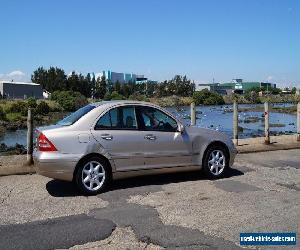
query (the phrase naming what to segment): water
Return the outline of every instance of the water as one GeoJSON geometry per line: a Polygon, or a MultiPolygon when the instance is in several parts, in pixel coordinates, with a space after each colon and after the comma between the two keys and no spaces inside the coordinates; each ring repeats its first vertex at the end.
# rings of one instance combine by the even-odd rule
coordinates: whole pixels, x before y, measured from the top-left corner
{"type": "MultiPolygon", "coordinates": [[[[232,105],[225,105],[223,106],[200,106],[196,107],[197,116],[196,126],[201,127],[208,128],[224,132],[232,138],[233,116],[233,112],[224,112],[227,110],[232,110],[232,105]]],[[[239,132],[239,138],[247,138],[260,136],[264,136],[264,119],[254,123],[243,123],[244,120],[250,117],[255,117],[262,118],[263,111],[249,111],[245,112],[239,112],[239,126],[243,128],[243,132],[239,132]]],[[[285,127],[271,127],[270,130],[271,134],[275,134],[284,133],[288,134],[292,133],[296,133],[296,115],[284,113],[272,112],[270,114],[270,124],[283,124],[285,127]]],[[[167,109],[171,112],[185,124],[187,125],[190,124],[190,107],[180,107],[179,110],[173,107],[167,109]]],[[[274,107],[287,107],[293,104],[275,104],[274,107]]],[[[253,107],[253,105],[239,105],[240,108],[248,108],[253,107]]],[[[260,106],[259,104],[254,106],[260,106]]]]}
{"type": "Polygon", "coordinates": [[[11,131],[6,131],[4,135],[0,135],[0,143],[4,143],[8,146],[15,146],[16,144],[17,143],[24,146],[28,143],[26,142],[27,138],[27,130],[25,130],[21,129],[23,130],[11,131]]]}
{"type": "MultiPolygon", "coordinates": [[[[224,132],[232,138],[232,128],[233,122],[232,117],[234,113],[224,111],[232,109],[232,105],[225,105],[223,106],[200,106],[196,107],[197,115],[196,126],[218,130],[224,132]]],[[[239,138],[246,138],[260,136],[264,136],[264,123],[263,119],[255,123],[244,123],[245,118],[250,117],[262,117],[263,111],[258,112],[256,111],[252,111],[248,112],[239,112],[239,126],[243,128],[243,132],[239,132],[239,138]]],[[[270,129],[271,133],[296,133],[296,115],[284,113],[280,113],[272,112],[270,115],[270,123],[277,123],[284,124],[284,127],[271,127],[270,129]]],[[[14,132],[9,131],[0,137],[0,143],[4,143],[9,146],[13,146],[17,143],[22,145],[26,145],[26,130],[18,130],[14,132]]],[[[190,124],[190,107],[186,106],[187,107],[181,107],[177,109],[173,107],[166,108],[171,112],[186,125],[190,124]]],[[[275,104],[276,107],[287,107],[293,104],[275,104]]],[[[240,108],[246,108],[253,107],[253,105],[239,105],[240,108]]]]}

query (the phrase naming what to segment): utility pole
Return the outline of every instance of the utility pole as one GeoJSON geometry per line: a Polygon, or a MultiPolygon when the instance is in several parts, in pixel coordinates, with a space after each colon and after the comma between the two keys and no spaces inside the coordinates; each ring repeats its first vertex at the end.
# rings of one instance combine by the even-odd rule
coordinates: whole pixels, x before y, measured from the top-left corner
{"type": "Polygon", "coordinates": [[[264,103],[264,107],[265,113],[264,111],[265,123],[265,144],[270,144],[270,137],[269,122],[269,103],[267,102],[264,103]]]}
{"type": "Polygon", "coordinates": [[[234,143],[237,147],[238,143],[238,105],[236,99],[233,104],[233,135],[234,143]]]}
{"type": "Polygon", "coordinates": [[[32,165],[33,163],[33,122],[32,109],[30,108],[28,108],[27,126],[27,160],[26,165],[32,165]]]}

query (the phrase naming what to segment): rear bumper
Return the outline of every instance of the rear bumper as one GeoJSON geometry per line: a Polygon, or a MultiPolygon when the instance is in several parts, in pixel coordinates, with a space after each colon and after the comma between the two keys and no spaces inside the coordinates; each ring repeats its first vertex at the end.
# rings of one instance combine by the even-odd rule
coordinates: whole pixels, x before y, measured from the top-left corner
{"type": "Polygon", "coordinates": [[[81,155],[67,154],[63,154],[55,152],[46,152],[34,151],[33,157],[36,168],[37,173],[44,176],[55,179],[70,181],[74,180],[73,179],[73,175],[76,165],[81,157],[83,157],[81,155]]]}

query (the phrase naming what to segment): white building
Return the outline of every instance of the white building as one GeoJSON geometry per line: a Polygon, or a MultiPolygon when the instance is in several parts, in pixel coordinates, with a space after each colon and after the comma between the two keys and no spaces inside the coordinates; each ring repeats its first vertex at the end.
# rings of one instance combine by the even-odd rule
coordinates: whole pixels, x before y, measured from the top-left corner
{"type": "Polygon", "coordinates": [[[13,99],[25,99],[31,97],[33,97],[37,99],[42,99],[43,97],[43,90],[41,85],[40,84],[32,83],[21,82],[5,81],[0,81],[0,93],[2,98],[13,99]]]}

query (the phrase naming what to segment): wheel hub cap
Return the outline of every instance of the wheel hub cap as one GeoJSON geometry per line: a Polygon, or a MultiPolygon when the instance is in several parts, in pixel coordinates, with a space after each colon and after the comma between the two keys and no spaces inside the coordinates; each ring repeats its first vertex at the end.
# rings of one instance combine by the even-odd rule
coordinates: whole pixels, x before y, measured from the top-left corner
{"type": "Polygon", "coordinates": [[[208,163],[209,169],[212,174],[216,176],[220,175],[224,170],[226,163],[226,161],[224,153],[220,150],[215,150],[213,151],[212,151],[209,157],[208,163]]]}
{"type": "Polygon", "coordinates": [[[103,166],[99,162],[95,161],[90,161],[92,162],[88,162],[83,168],[82,173],[82,182],[85,188],[91,191],[95,191],[101,188],[105,180],[105,170],[103,166]]]}

